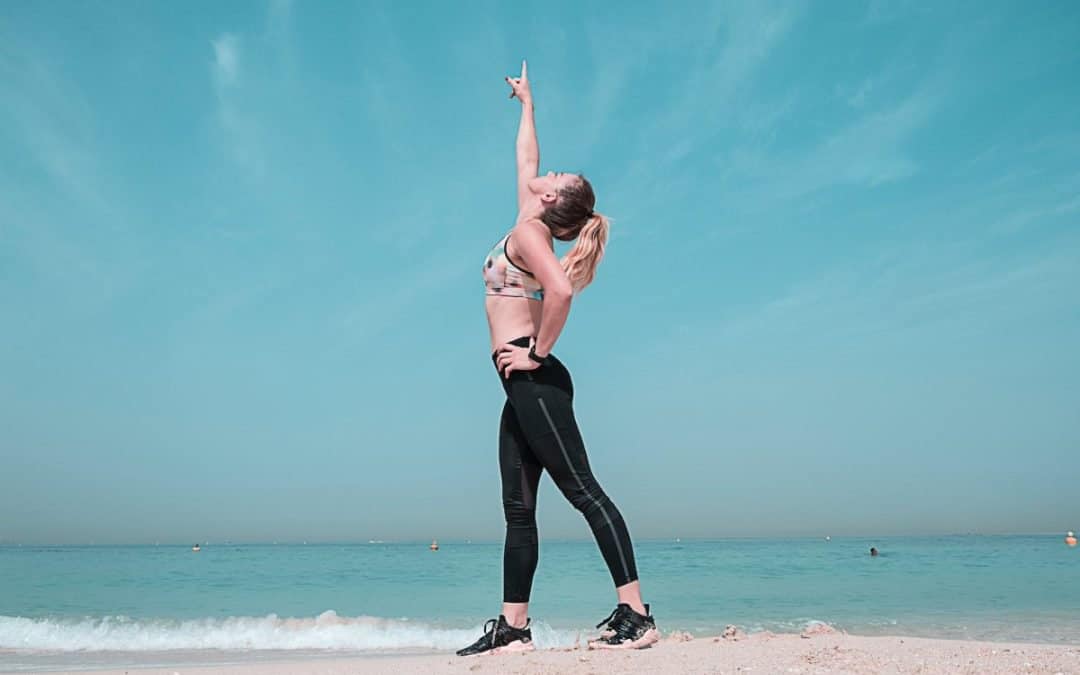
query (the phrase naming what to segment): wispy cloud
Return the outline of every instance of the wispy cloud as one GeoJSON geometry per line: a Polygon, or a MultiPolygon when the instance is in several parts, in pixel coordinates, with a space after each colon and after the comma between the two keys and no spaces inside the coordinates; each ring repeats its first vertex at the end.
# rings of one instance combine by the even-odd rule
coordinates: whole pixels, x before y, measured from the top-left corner
{"type": "Polygon", "coordinates": [[[0,144],[15,149],[18,158],[36,169],[45,181],[27,180],[27,175],[0,166],[0,194],[5,195],[0,212],[0,231],[9,247],[59,294],[58,300],[87,311],[100,307],[131,282],[138,266],[116,264],[114,257],[134,244],[130,199],[119,178],[102,159],[98,144],[98,126],[93,107],[79,84],[68,77],[63,67],[33,45],[12,37],[0,51],[0,144]]]}
{"type": "Polygon", "coordinates": [[[381,131],[375,137],[394,155],[401,156],[408,152],[406,147],[411,134],[409,123],[416,121],[414,104],[416,93],[414,84],[419,76],[407,55],[408,51],[401,34],[401,29],[382,7],[372,6],[364,15],[364,22],[360,28],[362,41],[356,54],[360,80],[358,85],[364,93],[364,115],[381,131]]]}
{"type": "Polygon", "coordinates": [[[0,111],[6,118],[5,128],[10,132],[10,140],[26,149],[30,158],[51,178],[55,186],[84,208],[101,208],[106,204],[100,195],[99,172],[92,147],[92,115],[89,104],[78,88],[63,80],[56,70],[43,57],[23,48],[0,51],[0,97],[5,105],[0,111]]]}
{"type": "Polygon", "coordinates": [[[225,31],[211,41],[213,56],[210,69],[216,103],[216,112],[226,155],[241,169],[247,180],[263,184],[272,170],[273,145],[267,132],[266,93],[272,91],[287,98],[290,93],[297,94],[295,90],[292,26],[292,2],[288,0],[274,0],[267,7],[263,29],[247,35],[225,31]],[[273,73],[273,86],[267,86],[266,73],[273,73]]]}
{"type": "MultiPolygon", "coordinates": [[[[798,95],[793,87],[778,96],[763,95],[755,86],[754,75],[770,60],[799,21],[803,8],[801,3],[778,5],[771,4],[715,3],[706,14],[689,24],[684,18],[674,31],[687,64],[670,86],[671,96],[661,98],[662,103],[648,116],[649,122],[629,131],[628,143],[633,147],[632,156],[617,184],[611,186],[613,201],[638,213],[659,207],[672,199],[686,199],[700,193],[700,167],[684,169],[688,159],[706,149],[715,152],[717,137],[733,132],[749,143],[769,138],[775,126],[794,111],[798,95]]],[[[647,65],[649,50],[657,47],[653,44],[642,49],[647,65]]],[[[622,79],[616,78],[613,82],[622,88],[622,79]]],[[[625,234],[628,226],[624,223],[619,232],[625,234]]]]}
{"type": "Polygon", "coordinates": [[[242,80],[243,56],[240,39],[235,34],[225,33],[211,42],[214,58],[211,67],[211,73],[216,99],[216,112],[223,138],[225,153],[244,171],[246,178],[257,183],[267,175],[267,159],[258,116],[249,111],[250,100],[244,99],[245,84],[242,80]]]}
{"type": "Polygon", "coordinates": [[[658,116],[653,127],[644,131],[644,135],[679,140],[692,134],[699,142],[713,136],[726,121],[752,119],[739,114],[747,98],[739,95],[750,82],[752,76],[767,60],[788,34],[801,13],[801,5],[793,4],[770,7],[756,4],[717,5],[716,14],[702,22],[700,38],[700,64],[690,68],[683,80],[674,84],[675,98],[665,102],[665,114],[658,116]]]}
{"type": "MultiPolygon", "coordinates": [[[[296,70],[301,64],[293,58],[292,2],[274,2],[267,8],[263,29],[249,32],[222,32],[212,41],[209,68],[222,151],[238,171],[243,183],[230,189],[230,198],[278,204],[272,219],[278,238],[300,243],[317,257],[324,248],[341,246],[327,241],[328,230],[318,227],[297,227],[310,216],[313,186],[299,182],[285,159],[303,145],[295,140],[322,133],[315,122],[323,112],[314,108],[299,116],[297,103],[305,94],[321,95],[320,79],[296,70]]],[[[353,198],[377,200],[349,236],[359,259],[376,248],[379,252],[380,283],[391,291],[372,295],[362,304],[351,291],[339,306],[328,294],[325,309],[329,329],[350,347],[375,336],[406,316],[405,308],[422,297],[424,291],[447,284],[463,272],[460,240],[456,247],[441,246],[432,255],[418,254],[416,248],[445,218],[445,202],[420,174],[393,189],[398,198],[391,201],[388,194],[366,194],[361,186],[353,198]]],[[[372,127],[370,143],[386,145],[371,153],[403,158],[414,152],[409,116],[415,112],[416,78],[396,26],[383,9],[373,7],[364,13],[353,81],[332,84],[335,103],[343,88],[364,93],[355,103],[372,127]]],[[[270,270],[245,286],[216,292],[186,318],[179,330],[194,336],[282,289],[311,284],[310,272],[286,265],[270,270]]],[[[331,173],[336,155],[314,153],[301,159],[331,173]]],[[[347,287],[353,278],[363,287],[371,283],[370,275],[345,272],[337,282],[347,287]]],[[[361,172],[363,167],[349,166],[348,171],[361,172]]],[[[227,227],[221,233],[233,236],[227,227]]]]}
{"type": "Polygon", "coordinates": [[[908,177],[917,171],[917,163],[905,152],[905,143],[913,132],[925,124],[939,103],[937,93],[928,87],[912,94],[894,106],[865,115],[826,139],[803,158],[787,178],[789,197],[797,197],[826,185],[836,183],[860,184],[872,186],[908,177]]]}
{"type": "Polygon", "coordinates": [[[875,77],[871,77],[865,79],[855,87],[849,87],[839,83],[836,88],[837,95],[845,101],[850,106],[854,108],[863,108],[868,104],[868,100],[873,92],[879,86],[879,78],[875,77]]]}
{"type": "Polygon", "coordinates": [[[911,177],[920,170],[919,159],[911,152],[910,139],[929,123],[944,101],[940,80],[936,79],[925,84],[898,101],[884,102],[874,109],[866,110],[816,141],[793,150],[777,151],[767,140],[760,142],[753,138],[737,144],[714,161],[722,177],[715,195],[729,208],[742,213],[757,213],[775,210],[789,204],[800,203],[821,191],[842,186],[872,188],[911,177]]]}
{"type": "Polygon", "coordinates": [[[348,340],[343,346],[353,347],[358,342],[363,342],[375,337],[392,326],[403,321],[406,308],[415,303],[422,294],[437,291],[470,272],[477,272],[478,267],[458,253],[439,250],[430,255],[419,264],[383,282],[386,292],[373,294],[362,289],[357,290],[356,296],[366,298],[361,302],[354,301],[335,317],[335,332],[343,331],[348,340]]]}
{"type": "MultiPolygon", "coordinates": [[[[853,259],[793,284],[788,289],[771,300],[723,318],[701,318],[707,325],[690,326],[691,335],[709,334],[717,341],[730,341],[745,345],[764,343],[807,346],[812,352],[827,344],[829,350],[851,350],[865,344],[881,350],[922,338],[933,340],[991,339],[1005,327],[1023,325],[1029,320],[1041,321],[1060,313],[1070,290],[1080,281],[1080,241],[1074,236],[1063,239],[1058,246],[1029,253],[989,254],[974,250],[971,241],[933,248],[917,243],[893,246],[868,259],[853,259]]],[[[1080,299],[1072,293],[1068,311],[1080,311],[1080,299]]],[[[680,331],[673,331],[672,338],[678,340],[680,331]]]]}
{"type": "Polygon", "coordinates": [[[281,41],[291,41],[293,4],[292,0],[272,0],[269,4],[267,15],[267,33],[268,35],[281,41]]]}
{"type": "Polygon", "coordinates": [[[212,42],[215,57],[214,68],[215,82],[222,88],[236,85],[239,73],[239,47],[237,37],[227,33],[220,36],[212,42]]]}
{"type": "Polygon", "coordinates": [[[1034,224],[1057,224],[1064,218],[1072,218],[1075,226],[1077,219],[1073,214],[1080,212],[1080,173],[1048,185],[1042,184],[1033,190],[1027,185],[1014,187],[999,197],[1008,204],[987,223],[990,231],[998,233],[1013,233],[1021,231],[1034,224]],[[1033,191],[1040,198],[1035,202],[1021,197],[1030,197],[1033,191]]]}

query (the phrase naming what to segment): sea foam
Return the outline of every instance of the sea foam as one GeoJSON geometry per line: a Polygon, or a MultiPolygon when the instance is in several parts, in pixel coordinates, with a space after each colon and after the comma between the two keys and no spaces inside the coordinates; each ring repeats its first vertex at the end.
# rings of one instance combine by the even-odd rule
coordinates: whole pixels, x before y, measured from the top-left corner
{"type": "MultiPolygon", "coordinates": [[[[67,651],[153,651],[210,649],[227,650],[295,650],[326,649],[330,650],[455,649],[470,643],[480,635],[481,626],[469,629],[445,628],[405,619],[391,619],[367,616],[347,617],[327,611],[313,618],[283,618],[273,614],[262,617],[232,617],[183,620],[167,619],[134,619],[120,616],[65,619],[0,616],[0,649],[67,651]]],[[[533,625],[534,638],[540,647],[570,646],[578,639],[575,632],[557,631],[542,623],[533,625]]]]}

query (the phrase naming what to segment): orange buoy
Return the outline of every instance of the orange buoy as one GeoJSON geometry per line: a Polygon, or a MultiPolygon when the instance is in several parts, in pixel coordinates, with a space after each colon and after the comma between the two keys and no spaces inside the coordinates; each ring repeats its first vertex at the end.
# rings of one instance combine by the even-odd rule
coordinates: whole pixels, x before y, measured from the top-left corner
{"type": "Polygon", "coordinates": [[[1077,539],[1073,532],[1070,531],[1066,533],[1065,542],[1068,546],[1073,547],[1077,546],[1077,539]]]}

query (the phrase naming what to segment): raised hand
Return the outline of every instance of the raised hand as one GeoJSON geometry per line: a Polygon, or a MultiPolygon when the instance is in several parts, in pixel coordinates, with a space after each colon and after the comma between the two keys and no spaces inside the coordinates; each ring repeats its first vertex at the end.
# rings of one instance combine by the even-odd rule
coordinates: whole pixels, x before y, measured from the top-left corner
{"type": "Polygon", "coordinates": [[[523,60],[519,77],[513,78],[508,76],[504,79],[511,87],[510,99],[517,96],[522,103],[531,101],[531,92],[527,72],[527,62],[523,60]]]}

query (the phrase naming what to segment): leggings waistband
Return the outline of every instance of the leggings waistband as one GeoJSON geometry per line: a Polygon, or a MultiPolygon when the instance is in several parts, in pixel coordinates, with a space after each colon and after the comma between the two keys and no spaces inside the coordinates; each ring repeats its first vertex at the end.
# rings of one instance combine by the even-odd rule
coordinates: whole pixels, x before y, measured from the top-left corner
{"type": "MultiPolygon", "coordinates": [[[[505,344],[508,344],[519,347],[528,347],[533,338],[530,336],[522,336],[509,341],[505,344]]],[[[499,352],[497,350],[492,353],[492,359],[495,363],[499,352]]]]}

